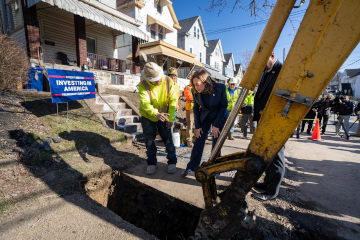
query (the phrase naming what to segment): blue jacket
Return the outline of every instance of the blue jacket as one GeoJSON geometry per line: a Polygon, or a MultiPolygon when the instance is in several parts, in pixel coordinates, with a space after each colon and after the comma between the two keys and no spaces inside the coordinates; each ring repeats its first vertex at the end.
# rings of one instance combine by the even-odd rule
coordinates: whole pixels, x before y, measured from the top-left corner
{"type": "Polygon", "coordinates": [[[228,103],[226,93],[226,89],[225,84],[213,82],[213,90],[212,94],[205,94],[193,93],[194,97],[194,104],[193,108],[194,116],[195,128],[197,129],[202,128],[203,123],[206,121],[211,121],[212,125],[218,128],[222,128],[224,125],[229,114],[227,109],[228,103]]]}

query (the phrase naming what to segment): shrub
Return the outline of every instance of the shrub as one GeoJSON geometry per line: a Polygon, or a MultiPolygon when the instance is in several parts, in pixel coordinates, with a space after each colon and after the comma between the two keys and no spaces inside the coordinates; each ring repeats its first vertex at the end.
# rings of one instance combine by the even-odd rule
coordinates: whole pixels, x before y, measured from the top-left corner
{"type": "Polygon", "coordinates": [[[25,51],[22,47],[21,44],[11,39],[6,35],[0,34],[0,90],[18,89],[22,87],[26,80],[28,75],[29,65],[29,61],[25,51]]]}

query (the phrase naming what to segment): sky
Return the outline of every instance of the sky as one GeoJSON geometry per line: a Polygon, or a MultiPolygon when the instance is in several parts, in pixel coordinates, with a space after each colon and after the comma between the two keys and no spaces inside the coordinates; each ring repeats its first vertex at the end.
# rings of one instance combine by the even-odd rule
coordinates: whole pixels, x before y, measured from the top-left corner
{"type": "MultiPolygon", "coordinates": [[[[267,21],[271,13],[271,8],[266,8],[252,17],[249,8],[249,0],[243,0],[242,6],[232,11],[231,0],[227,1],[229,6],[223,8],[220,14],[219,9],[209,10],[211,0],[173,0],[173,6],[178,20],[200,15],[202,19],[206,34],[208,40],[221,39],[221,41],[224,53],[234,53],[235,63],[242,63],[246,58],[247,53],[253,53],[264,29],[267,21]],[[225,31],[226,28],[232,28],[228,31],[225,31]]],[[[283,61],[283,52],[285,47],[285,56],[288,52],[302,18],[308,6],[309,0],[304,5],[299,8],[293,10],[285,26],[275,47],[274,52],[278,59],[283,61]]],[[[347,69],[360,68],[360,44],[358,44],[351,54],[341,67],[340,71],[347,69]]]]}

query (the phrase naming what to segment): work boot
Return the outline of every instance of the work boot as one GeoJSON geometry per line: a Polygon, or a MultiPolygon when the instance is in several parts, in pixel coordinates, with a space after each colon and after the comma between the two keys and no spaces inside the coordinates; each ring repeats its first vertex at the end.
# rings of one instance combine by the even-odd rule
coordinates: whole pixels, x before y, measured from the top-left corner
{"type": "Polygon", "coordinates": [[[168,174],[172,174],[176,173],[176,164],[168,164],[168,174]]]}
{"type": "Polygon", "coordinates": [[[230,140],[234,140],[233,135],[232,133],[229,133],[228,138],[230,140]]]}

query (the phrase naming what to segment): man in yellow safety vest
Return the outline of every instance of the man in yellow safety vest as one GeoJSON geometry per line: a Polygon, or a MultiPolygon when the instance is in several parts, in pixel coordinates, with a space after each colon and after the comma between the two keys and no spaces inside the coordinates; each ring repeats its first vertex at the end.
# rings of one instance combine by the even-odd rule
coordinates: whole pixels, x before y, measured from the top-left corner
{"type": "Polygon", "coordinates": [[[173,80],[175,87],[175,96],[177,101],[176,102],[176,112],[178,111],[179,107],[180,90],[177,80],[178,76],[178,72],[176,68],[172,67],[170,67],[168,71],[168,76],[173,80]]]}
{"type": "Polygon", "coordinates": [[[247,124],[249,124],[251,134],[253,133],[255,129],[253,119],[253,112],[254,98],[255,96],[253,92],[251,91],[250,90],[244,101],[242,106],[241,111],[242,117],[241,115],[240,125],[239,123],[244,138],[247,138],[247,124]]]}
{"type": "Polygon", "coordinates": [[[146,171],[147,174],[153,174],[156,172],[157,164],[157,160],[156,156],[157,150],[155,143],[156,134],[159,133],[166,147],[168,163],[168,173],[172,174],[176,172],[176,165],[177,161],[175,149],[172,138],[171,129],[175,116],[176,101],[175,92],[175,85],[171,79],[165,75],[162,68],[155,63],[150,62],[145,64],[142,74],[142,80],[137,86],[139,93],[140,105],[141,123],[145,140],[147,159],[148,165],[146,171]]]}
{"type": "MultiPolygon", "coordinates": [[[[238,98],[239,94],[239,90],[237,87],[237,80],[234,78],[230,78],[229,82],[229,86],[226,89],[226,93],[228,102],[228,106],[227,108],[229,112],[231,112],[238,98]]],[[[228,137],[229,140],[234,140],[233,136],[235,121],[234,123],[230,130],[228,137]]]]}

